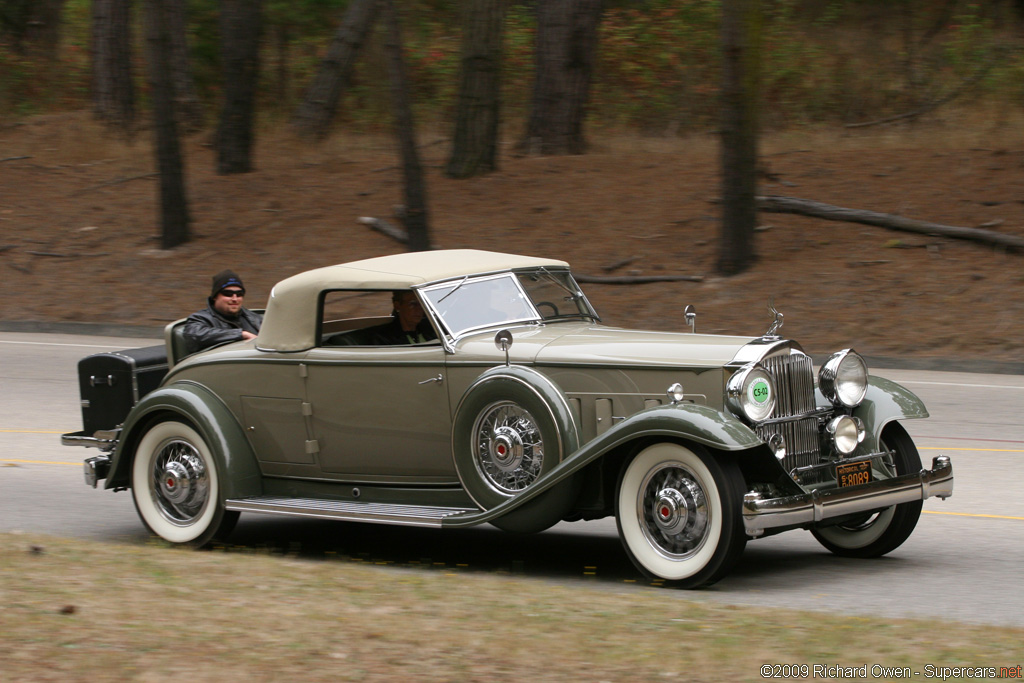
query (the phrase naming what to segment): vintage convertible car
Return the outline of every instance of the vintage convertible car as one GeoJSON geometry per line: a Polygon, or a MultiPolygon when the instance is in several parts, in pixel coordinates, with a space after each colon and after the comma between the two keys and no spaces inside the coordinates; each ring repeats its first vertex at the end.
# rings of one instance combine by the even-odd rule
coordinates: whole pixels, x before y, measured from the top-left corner
{"type": "Polygon", "coordinates": [[[890,552],[906,540],[916,525],[924,498],[951,496],[954,481],[949,457],[939,456],[923,470],[918,452],[899,420],[928,417],[922,401],[897,383],[869,375],[864,360],[852,350],[840,351],[823,362],[815,380],[811,359],[797,343],[778,337],[779,315],[767,334],[755,338],[696,334],[693,311],[686,310],[690,333],[633,331],[604,326],[563,261],[470,250],[398,254],[312,270],[284,280],[272,289],[260,336],[182,358],[181,320],[168,326],[166,352],[155,361],[138,361],[146,354],[121,352],[128,379],[119,383],[83,360],[80,367],[86,430],[63,436],[64,444],[96,446],[104,452],[86,460],[86,483],[131,491],[141,520],[151,531],[172,543],[202,545],[229,532],[241,512],[450,528],[489,523],[512,532],[537,532],[563,520],[589,520],[614,515],[626,552],[642,572],[682,587],[707,585],[727,574],[749,540],[789,529],[808,529],[828,550],[845,556],[870,557],[890,552]],[[371,329],[387,322],[393,293],[414,292],[436,339],[418,343],[380,346],[371,329]],[[106,424],[97,424],[96,411],[116,402],[85,393],[98,385],[108,391],[124,386],[124,410],[107,410],[106,424]],[[148,394],[136,378],[164,362],[170,369],[148,394]]]}

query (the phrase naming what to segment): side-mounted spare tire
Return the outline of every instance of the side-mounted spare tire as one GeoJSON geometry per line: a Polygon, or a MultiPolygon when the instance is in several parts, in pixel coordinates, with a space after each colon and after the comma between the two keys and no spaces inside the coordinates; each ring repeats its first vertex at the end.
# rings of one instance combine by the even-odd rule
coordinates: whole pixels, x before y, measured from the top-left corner
{"type": "MultiPolygon", "coordinates": [[[[526,492],[536,481],[578,448],[578,434],[576,422],[562,392],[548,379],[536,371],[516,366],[492,369],[480,377],[466,392],[459,403],[453,423],[453,459],[461,483],[474,502],[484,510],[488,510],[526,492]]],[[[492,521],[493,525],[508,531],[527,533],[542,531],[560,521],[571,510],[578,492],[578,482],[571,478],[532,498],[522,506],[492,521]]]]}

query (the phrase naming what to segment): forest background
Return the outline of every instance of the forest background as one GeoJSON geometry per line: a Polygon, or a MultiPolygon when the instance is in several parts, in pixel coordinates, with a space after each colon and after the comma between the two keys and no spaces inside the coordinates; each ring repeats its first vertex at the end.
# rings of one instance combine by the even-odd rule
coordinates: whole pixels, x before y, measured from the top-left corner
{"type": "MultiPolygon", "coordinates": [[[[450,0],[400,2],[404,46],[438,247],[470,246],[568,258],[579,272],[611,275],[690,274],[699,282],[586,288],[607,321],[617,324],[683,329],[680,311],[685,302],[697,304],[702,331],[758,334],[768,325],[767,297],[786,313],[787,332],[814,351],[851,343],[869,354],[1018,361],[1024,348],[1024,268],[1013,250],[797,217],[761,217],[758,265],[733,279],[714,277],[721,73],[720,2],[691,0],[603,3],[586,121],[587,155],[542,158],[519,150],[533,88],[535,3],[511,3],[506,18],[502,76],[502,155],[498,172],[457,182],[440,173],[449,146],[460,64],[460,3],[450,0]]],[[[186,175],[195,216],[195,240],[167,255],[154,248],[156,214],[151,148],[146,130],[127,140],[91,121],[91,1],[0,1],[0,258],[4,260],[2,321],[84,321],[155,326],[195,309],[211,273],[228,264],[246,273],[255,306],[277,279],[310,267],[402,250],[402,246],[355,223],[359,215],[387,216],[400,198],[383,36],[371,34],[326,142],[306,143],[290,133],[288,124],[348,4],[342,0],[264,1],[259,78],[256,171],[236,179],[217,176],[210,158],[211,131],[223,98],[218,1],[188,0],[188,51],[202,115],[185,140],[186,175]],[[123,280],[152,282],[155,296],[144,304],[111,294],[123,280]],[[62,284],[76,296],[56,302],[34,296],[42,282],[62,284]],[[32,13],[54,3],[60,8],[57,36],[32,13]]],[[[1008,0],[781,0],[765,3],[760,56],[761,190],[1024,236],[1021,115],[1024,96],[1024,2],[1008,0]]],[[[132,59],[142,111],[149,98],[141,46],[132,59]]]]}

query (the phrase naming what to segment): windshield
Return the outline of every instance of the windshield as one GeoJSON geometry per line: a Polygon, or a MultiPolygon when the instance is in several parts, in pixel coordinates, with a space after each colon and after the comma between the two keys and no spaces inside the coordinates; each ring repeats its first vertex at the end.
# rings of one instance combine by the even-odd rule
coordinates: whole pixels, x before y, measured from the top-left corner
{"type": "Polygon", "coordinates": [[[535,309],[511,273],[472,280],[464,279],[435,286],[424,290],[424,296],[451,335],[457,336],[468,330],[495,325],[536,320],[540,317],[535,309]]]}
{"type": "Polygon", "coordinates": [[[577,319],[581,318],[598,319],[596,314],[576,283],[567,271],[552,271],[544,268],[538,270],[516,273],[520,283],[544,320],[573,318],[577,319]]]}
{"type": "Polygon", "coordinates": [[[451,336],[458,336],[473,329],[517,323],[573,318],[598,319],[585,297],[567,271],[552,271],[543,269],[487,276],[473,279],[466,278],[429,287],[421,291],[425,300],[451,336]]]}

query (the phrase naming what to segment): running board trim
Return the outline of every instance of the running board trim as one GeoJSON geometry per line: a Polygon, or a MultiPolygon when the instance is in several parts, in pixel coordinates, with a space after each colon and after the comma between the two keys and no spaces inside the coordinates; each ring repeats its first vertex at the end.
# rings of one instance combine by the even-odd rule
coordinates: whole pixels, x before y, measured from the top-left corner
{"type": "Polygon", "coordinates": [[[348,501],[263,496],[250,498],[225,500],[225,507],[228,511],[251,512],[297,517],[305,517],[390,524],[407,526],[440,527],[446,517],[480,511],[472,508],[454,508],[348,501]]]}

